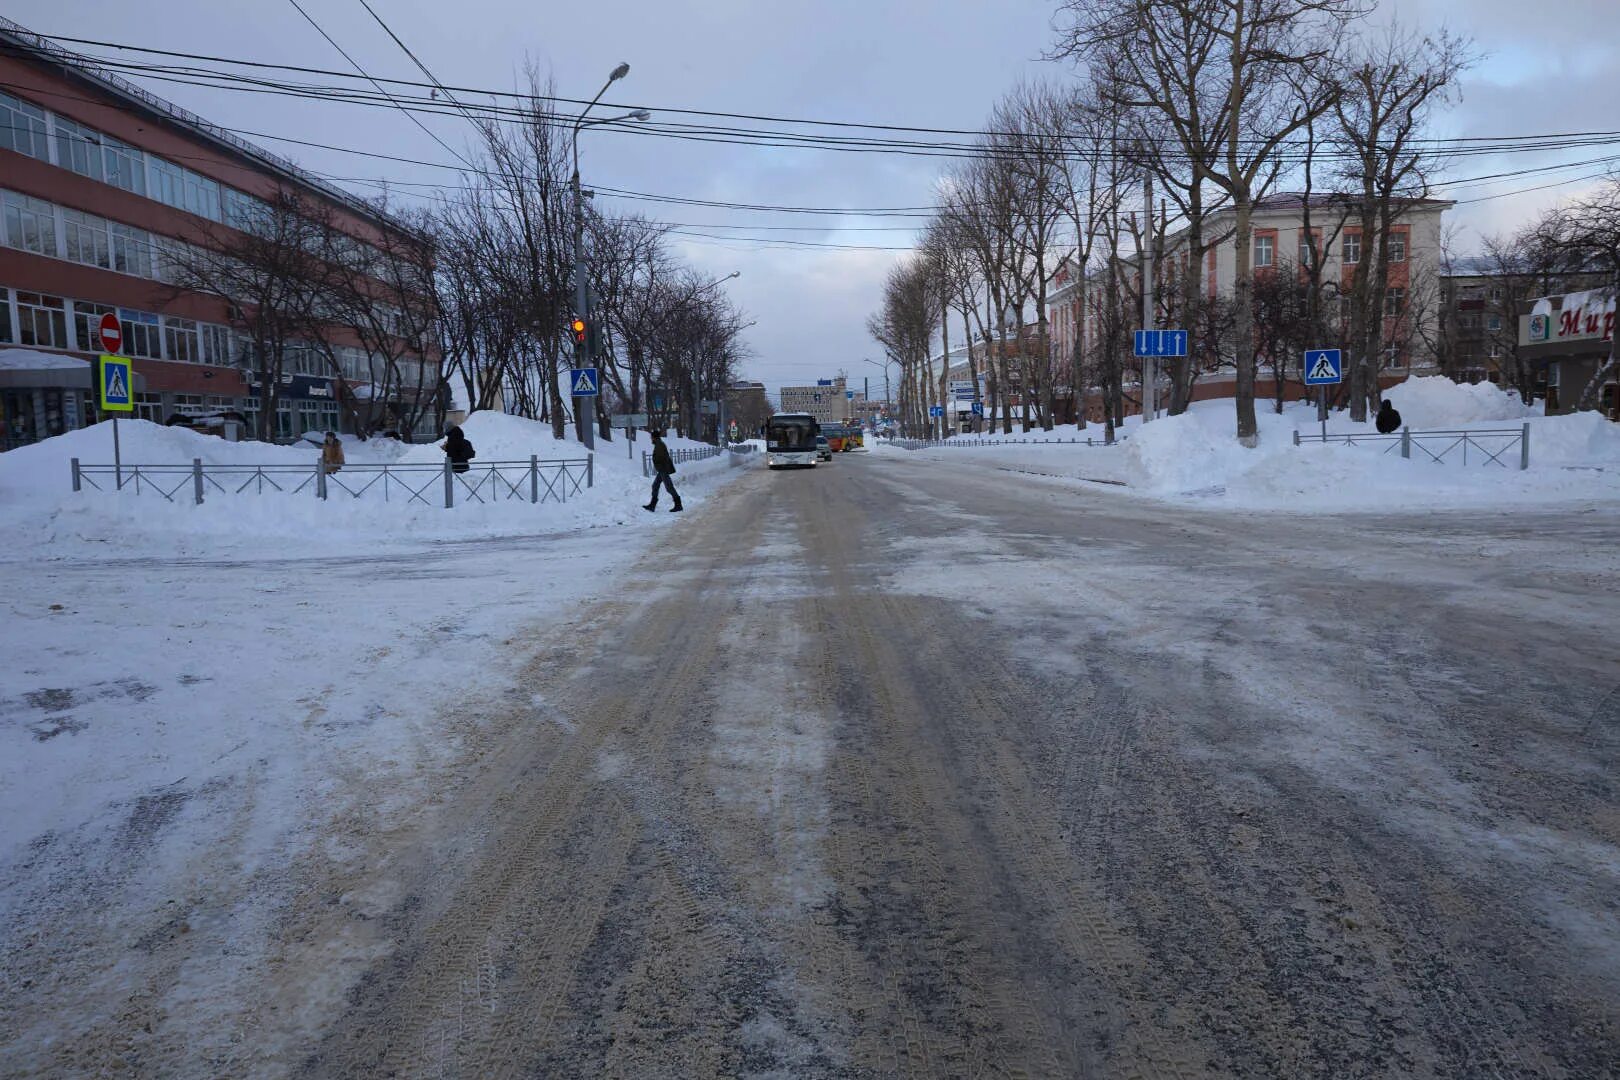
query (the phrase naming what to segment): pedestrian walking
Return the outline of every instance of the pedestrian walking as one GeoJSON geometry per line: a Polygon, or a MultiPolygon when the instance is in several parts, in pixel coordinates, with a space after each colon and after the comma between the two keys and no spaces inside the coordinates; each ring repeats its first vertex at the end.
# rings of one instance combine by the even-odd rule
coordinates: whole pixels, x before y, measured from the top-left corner
{"type": "Polygon", "coordinates": [[[340,470],[346,462],[341,442],[334,431],[326,431],[321,451],[322,470],[327,474],[333,474],[340,470]]]}
{"type": "Polygon", "coordinates": [[[469,470],[468,462],[476,455],[473,446],[465,437],[460,426],[451,426],[446,433],[446,439],[439,444],[451,463],[452,471],[463,474],[469,470]]]}
{"type": "Polygon", "coordinates": [[[1389,434],[1394,432],[1402,426],[1402,417],[1387,399],[1381,399],[1380,407],[1375,419],[1376,430],[1381,434],[1389,434]]]}
{"type": "Polygon", "coordinates": [[[653,444],[652,461],[655,477],[652,487],[650,503],[644,505],[644,510],[656,511],[661,486],[667,489],[674,503],[670,512],[681,512],[683,508],[680,496],[672,482],[675,467],[669,449],[663,441],[661,432],[655,430],[650,433],[653,444]]]}

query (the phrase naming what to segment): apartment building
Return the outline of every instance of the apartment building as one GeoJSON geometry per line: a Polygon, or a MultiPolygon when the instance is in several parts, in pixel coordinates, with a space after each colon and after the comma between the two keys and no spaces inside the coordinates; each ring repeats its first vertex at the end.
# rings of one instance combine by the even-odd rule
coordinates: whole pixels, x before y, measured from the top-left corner
{"type": "MultiPolygon", "coordinates": [[[[223,297],[177,289],[183,244],[211,226],[245,230],[280,193],[290,191],[330,208],[339,229],[365,243],[399,227],[357,199],[275,155],[0,17],[0,322],[0,449],[27,444],[96,421],[90,361],[101,351],[96,329],[104,314],[115,313],[123,330],[123,353],[134,360],[137,417],[162,422],[174,416],[234,410],[255,430],[263,394],[253,381],[259,365],[223,297]]],[[[279,437],[344,426],[340,401],[364,401],[367,417],[385,422],[391,410],[405,415],[417,401],[374,400],[378,364],[387,363],[336,329],[327,337],[340,366],[313,346],[295,345],[283,357],[275,431],[279,437]]],[[[402,353],[411,377],[391,381],[439,393],[439,358],[420,347],[402,353]]]]}
{"type": "Polygon", "coordinates": [[[839,425],[856,415],[855,403],[848,395],[845,376],[817,381],[816,385],[782,386],[780,393],[780,411],[784,413],[807,413],[813,415],[822,425],[839,425]]]}
{"type": "MultiPolygon", "coordinates": [[[[1380,382],[1389,383],[1436,370],[1436,347],[1440,328],[1443,212],[1455,204],[1442,199],[1403,199],[1389,238],[1387,287],[1383,300],[1387,349],[1380,361],[1380,382]]],[[[1321,254],[1324,291],[1331,301],[1348,293],[1359,263],[1378,254],[1364,245],[1355,198],[1339,193],[1312,194],[1308,204],[1301,193],[1280,193],[1257,202],[1252,217],[1251,264],[1257,283],[1283,272],[1297,278],[1310,261],[1311,236],[1321,254]],[[1310,234],[1304,222],[1309,208],[1310,234]]],[[[1083,350],[1096,348],[1099,336],[1099,306],[1105,298],[1106,273],[1095,269],[1084,275],[1066,259],[1052,276],[1048,312],[1055,359],[1071,357],[1077,340],[1083,350]]],[[[1208,215],[1203,235],[1221,238],[1204,256],[1202,287],[1209,300],[1231,296],[1236,276],[1235,212],[1227,209],[1208,215]]],[[[1169,234],[1155,274],[1161,313],[1171,311],[1178,284],[1188,262],[1186,229],[1169,234]]],[[[1193,393],[1194,400],[1233,396],[1236,376],[1229,362],[1213,355],[1196,358],[1201,372],[1193,393]]],[[[1125,260],[1121,271],[1131,292],[1140,296],[1140,273],[1133,258],[1125,260]]],[[[1270,357],[1261,356],[1257,395],[1271,397],[1270,357]]],[[[1161,314],[1162,326],[1174,321],[1174,314],[1161,314]]],[[[1290,388],[1289,397],[1303,388],[1290,388]]]]}

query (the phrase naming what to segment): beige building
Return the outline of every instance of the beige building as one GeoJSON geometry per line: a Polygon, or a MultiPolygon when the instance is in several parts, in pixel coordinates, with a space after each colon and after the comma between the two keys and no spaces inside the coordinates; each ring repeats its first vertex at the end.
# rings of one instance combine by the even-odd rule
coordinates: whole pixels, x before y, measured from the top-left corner
{"type": "Polygon", "coordinates": [[[780,411],[784,413],[807,413],[813,415],[822,425],[839,425],[862,412],[863,397],[858,391],[853,400],[848,396],[846,379],[841,376],[834,379],[822,380],[815,385],[805,386],[783,386],[780,393],[780,411]]]}

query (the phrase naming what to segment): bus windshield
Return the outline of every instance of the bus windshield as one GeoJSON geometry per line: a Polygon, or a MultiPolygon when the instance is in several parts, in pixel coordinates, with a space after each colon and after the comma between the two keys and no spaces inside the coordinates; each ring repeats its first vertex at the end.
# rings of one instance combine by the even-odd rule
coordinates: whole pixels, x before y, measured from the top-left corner
{"type": "Polygon", "coordinates": [[[819,427],[814,418],[808,415],[778,415],[770,418],[767,428],[767,452],[794,452],[814,450],[819,427]]]}

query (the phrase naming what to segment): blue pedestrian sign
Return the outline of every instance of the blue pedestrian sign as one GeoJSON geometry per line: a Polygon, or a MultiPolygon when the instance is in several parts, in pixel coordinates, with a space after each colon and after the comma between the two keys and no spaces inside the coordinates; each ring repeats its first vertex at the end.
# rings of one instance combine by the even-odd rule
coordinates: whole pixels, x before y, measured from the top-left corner
{"type": "Polygon", "coordinates": [[[929,416],[934,417],[939,417],[943,416],[944,410],[942,406],[938,405],[931,405],[929,408],[929,416]]]}
{"type": "Polygon", "coordinates": [[[99,358],[99,377],[98,381],[100,409],[105,412],[130,412],[134,410],[131,377],[131,361],[126,358],[102,353],[99,358]]]}
{"type": "Polygon", "coordinates": [[[586,397],[599,396],[598,369],[593,367],[576,368],[570,371],[571,385],[570,396],[579,397],[586,397]]]}
{"type": "Polygon", "coordinates": [[[1188,355],[1188,332],[1184,330],[1145,330],[1139,329],[1134,332],[1134,355],[1138,357],[1183,357],[1188,355]]]}
{"type": "Polygon", "coordinates": [[[972,402],[971,411],[973,415],[979,416],[983,416],[983,402],[972,402]]]}
{"type": "Polygon", "coordinates": [[[1337,384],[1342,381],[1341,349],[1318,349],[1305,351],[1303,363],[1305,385],[1324,385],[1337,384]]]}

